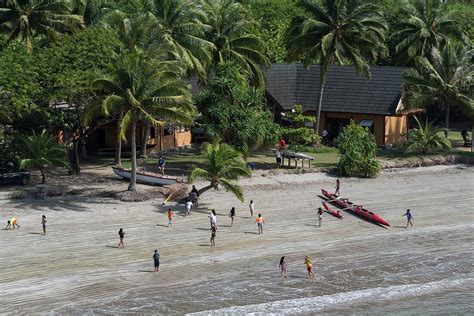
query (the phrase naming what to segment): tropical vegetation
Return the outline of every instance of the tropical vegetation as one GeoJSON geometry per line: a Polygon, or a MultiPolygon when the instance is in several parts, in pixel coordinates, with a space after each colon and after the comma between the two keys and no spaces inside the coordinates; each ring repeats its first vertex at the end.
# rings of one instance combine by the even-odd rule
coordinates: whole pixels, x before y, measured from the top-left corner
{"type": "Polygon", "coordinates": [[[381,166],[376,158],[376,144],[375,139],[368,129],[357,124],[352,120],[350,124],[345,126],[336,140],[337,147],[341,156],[337,166],[339,174],[345,176],[354,176],[373,177],[379,174],[381,170],[381,166]]]}
{"type": "Polygon", "coordinates": [[[241,152],[237,151],[230,145],[220,142],[220,139],[216,138],[212,143],[206,143],[203,145],[202,154],[205,160],[204,167],[194,167],[191,172],[188,178],[188,182],[191,183],[198,179],[202,179],[210,182],[210,184],[200,189],[197,194],[201,195],[211,189],[218,190],[220,185],[226,190],[235,195],[240,201],[244,201],[244,197],[242,189],[236,181],[241,177],[250,177],[251,173],[246,164],[241,152]]]}
{"type": "Polygon", "coordinates": [[[438,150],[436,149],[446,150],[451,148],[451,144],[450,140],[445,137],[444,134],[447,129],[443,128],[437,128],[433,126],[432,122],[428,122],[427,119],[425,123],[421,123],[416,116],[413,117],[417,123],[417,127],[412,129],[408,132],[406,136],[406,140],[400,145],[405,151],[406,153],[415,152],[421,152],[426,155],[430,150],[438,150]]]}

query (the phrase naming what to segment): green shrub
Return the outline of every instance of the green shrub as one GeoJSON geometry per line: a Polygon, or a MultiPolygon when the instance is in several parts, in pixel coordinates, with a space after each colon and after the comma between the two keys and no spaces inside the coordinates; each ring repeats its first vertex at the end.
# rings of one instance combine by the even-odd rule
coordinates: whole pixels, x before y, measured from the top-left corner
{"type": "Polygon", "coordinates": [[[351,121],[351,124],[345,126],[342,132],[339,136],[336,141],[341,157],[338,166],[338,173],[343,176],[357,176],[372,177],[376,176],[380,173],[381,169],[380,163],[375,159],[376,153],[376,144],[374,136],[370,133],[368,129],[361,126],[351,121]]]}

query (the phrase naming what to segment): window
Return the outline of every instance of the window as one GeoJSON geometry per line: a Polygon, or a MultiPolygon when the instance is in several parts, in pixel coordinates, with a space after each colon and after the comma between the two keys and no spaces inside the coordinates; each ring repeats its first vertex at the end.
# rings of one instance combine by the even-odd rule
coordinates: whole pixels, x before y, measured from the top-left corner
{"type": "Polygon", "coordinates": [[[164,129],[164,136],[171,135],[173,134],[173,128],[170,126],[165,126],[164,129]]]}
{"type": "Polygon", "coordinates": [[[374,121],[372,120],[364,119],[360,121],[359,125],[363,127],[367,127],[372,134],[373,134],[374,128],[374,121]]]}

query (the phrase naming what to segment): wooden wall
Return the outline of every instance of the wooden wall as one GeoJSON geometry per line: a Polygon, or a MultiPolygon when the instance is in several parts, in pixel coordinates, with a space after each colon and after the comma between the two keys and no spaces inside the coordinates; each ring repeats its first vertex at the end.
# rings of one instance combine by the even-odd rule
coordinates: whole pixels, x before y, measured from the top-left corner
{"type": "Polygon", "coordinates": [[[385,119],[385,141],[384,139],[385,144],[396,144],[400,142],[406,138],[402,135],[407,133],[408,129],[407,120],[406,114],[401,116],[386,116],[385,119]]]}

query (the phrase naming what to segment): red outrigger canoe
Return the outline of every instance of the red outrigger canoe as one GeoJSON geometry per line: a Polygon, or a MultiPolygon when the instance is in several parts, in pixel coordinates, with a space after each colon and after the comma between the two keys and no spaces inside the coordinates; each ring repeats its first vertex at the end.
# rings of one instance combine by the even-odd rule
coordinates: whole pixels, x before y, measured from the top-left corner
{"type": "Polygon", "coordinates": [[[322,194],[326,197],[332,202],[338,205],[339,207],[344,208],[367,220],[386,226],[391,226],[388,222],[375,213],[363,208],[363,207],[355,204],[351,202],[346,199],[343,199],[334,194],[323,189],[321,189],[322,194]]]}
{"type": "Polygon", "coordinates": [[[326,202],[322,202],[322,204],[326,212],[342,220],[343,218],[343,216],[338,212],[340,211],[335,211],[330,208],[327,204],[326,202]]]}

